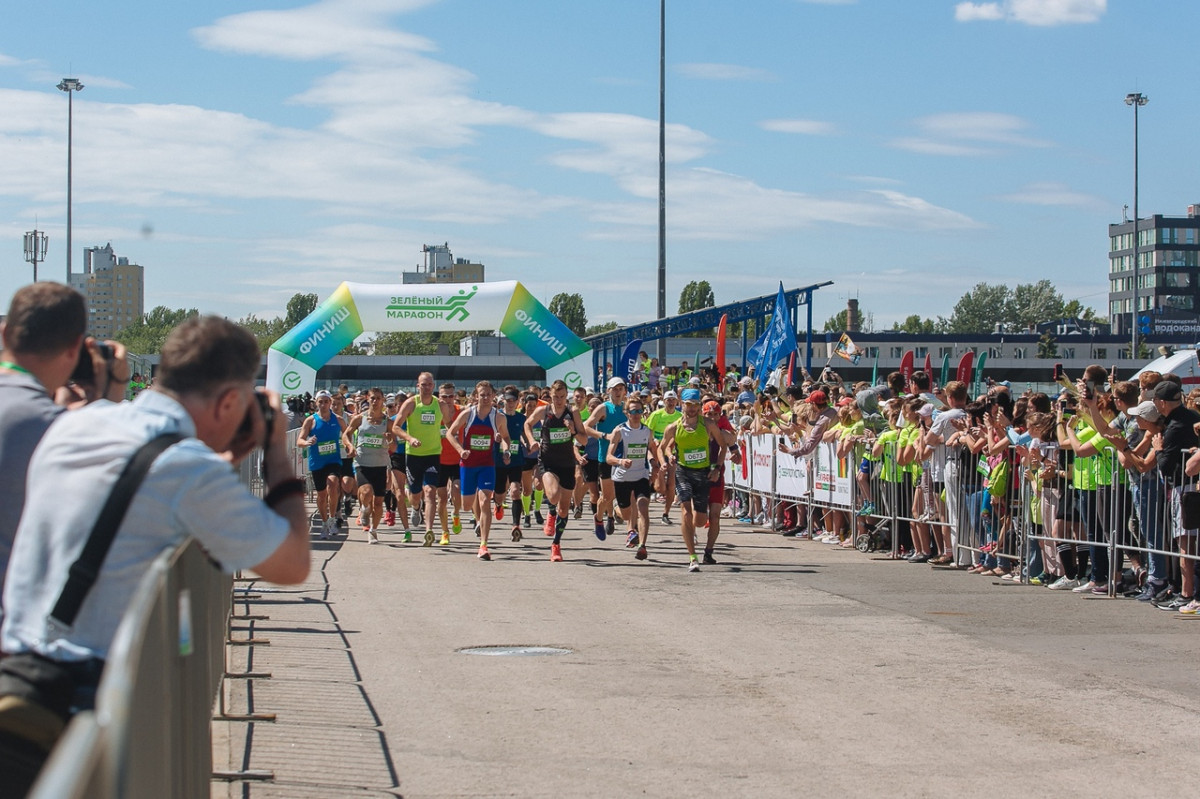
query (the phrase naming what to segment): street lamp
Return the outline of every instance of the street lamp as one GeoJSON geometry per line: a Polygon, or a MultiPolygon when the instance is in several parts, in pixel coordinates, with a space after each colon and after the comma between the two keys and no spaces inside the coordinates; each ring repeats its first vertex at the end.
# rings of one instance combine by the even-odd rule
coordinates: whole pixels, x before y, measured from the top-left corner
{"type": "Polygon", "coordinates": [[[1133,219],[1134,223],[1133,238],[1133,311],[1131,315],[1131,360],[1137,360],[1139,296],[1138,276],[1140,235],[1139,231],[1138,190],[1139,183],[1138,174],[1138,109],[1148,103],[1148,98],[1140,93],[1130,93],[1125,96],[1125,104],[1134,107],[1134,174],[1133,219]]]}
{"type": "Polygon", "coordinates": [[[33,282],[37,282],[38,278],[37,271],[38,262],[44,262],[48,245],[48,238],[47,233],[36,230],[24,233],[24,259],[33,265],[33,282]]]}
{"type": "Polygon", "coordinates": [[[72,145],[73,123],[73,93],[83,90],[84,86],[77,78],[63,78],[57,86],[58,89],[68,94],[68,131],[67,198],[66,263],[67,278],[65,282],[69,285],[71,281],[72,267],[72,145]]]}
{"type": "MultiPolygon", "coordinates": [[[[665,0],[660,0],[660,46],[659,93],[659,176],[658,236],[657,297],[657,318],[662,321],[666,316],[666,187],[665,164],[665,0]]],[[[657,342],[657,356],[661,364],[665,367],[666,361],[666,338],[660,336],[657,342]]]]}

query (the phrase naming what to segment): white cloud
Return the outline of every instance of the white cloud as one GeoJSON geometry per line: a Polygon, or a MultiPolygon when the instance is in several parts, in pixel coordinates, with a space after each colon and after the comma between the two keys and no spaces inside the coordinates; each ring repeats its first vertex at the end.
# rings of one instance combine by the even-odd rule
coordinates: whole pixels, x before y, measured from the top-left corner
{"type": "Polygon", "coordinates": [[[955,7],[955,19],[961,22],[984,21],[1009,21],[1036,26],[1053,26],[1067,24],[1081,24],[1097,22],[1106,12],[1106,0],[1002,0],[998,2],[960,2],[955,7]]]}
{"type": "Polygon", "coordinates": [[[918,119],[915,123],[922,135],[915,137],[903,137],[890,142],[894,147],[924,154],[958,156],[979,156],[996,154],[1006,147],[1037,148],[1053,146],[1050,142],[1030,137],[1023,133],[1030,125],[1026,120],[1013,115],[991,112],[957,112],[932,115],[918,119]]]}
{"type": "Polygon", "coordinates": [[[799,119],[775,119],[762,121],[759,126],[768,131],[812,135],[828,135],[835,132],[835,126],[831,123],[817,120],[799,119]]]}
{"type": "Polygon", "coordinates": [[[705,80],[732,81],[771,81],[776,80],[776,75],[766,70],[738,65],[714,63],[685,63],[673,67],[674,71],[686,77],[705,80]]]}
{"type": "Polygon", "coordinates": [[[1048,206],[1073,207],[1084,207],[1100,210],[1111,208],[1112,204],[1096,196],[1073,191],[1066,184],[1051,182],[1035,182],[1026,185],[1015,192],[1000,196],[999,199],[1015,203],[1048,206]]]}

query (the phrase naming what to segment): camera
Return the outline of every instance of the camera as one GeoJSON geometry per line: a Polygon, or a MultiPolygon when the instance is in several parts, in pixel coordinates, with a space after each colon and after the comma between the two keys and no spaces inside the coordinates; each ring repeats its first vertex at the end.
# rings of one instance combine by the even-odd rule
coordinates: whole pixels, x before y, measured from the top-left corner
{"type": "MultiPolygon", "coordinates": [[[[257,447],[265,449],[273,427],[275,412],[266,394],[255,390],[254,398],[264,423],[263,439],[255,443],[257,447]]],[[[248,410],[238,430],[238,437],[247,437],[252,433],[254,419],[253,415],[255,410],[252,405],[248,410]]]]}
{"type": "MultiPolygon", "coordinates": [[[[77,363],[69,378],[72,383],[94,383],[96,377],[92,357],[85,343],[81,346],[77,363]]],[[[106,362],[111,362],[114,357],[114,350],[112,346],[103,342],[96,342],[97,349],[106,362]]]]}

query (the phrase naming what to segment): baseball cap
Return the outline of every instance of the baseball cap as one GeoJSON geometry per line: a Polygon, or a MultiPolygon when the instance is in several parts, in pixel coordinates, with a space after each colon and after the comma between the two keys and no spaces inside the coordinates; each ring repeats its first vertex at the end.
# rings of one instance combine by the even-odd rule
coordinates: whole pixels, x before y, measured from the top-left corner
{"type": "Polygon", "coordinates": [[[744,385],[748,386],[753,384],[753,379],[748,376],[744,376],[739,381],[739,385],[744,385]]]}
{"type": "Polygon", "coordinates": [[[854,404],[854,398],[847,396],[845,396],[837,402],[837,407],[845,407],[854,404]]]}
{"type": "Polygon", "coordinates": [[[618,376],[613,376],[615,377],[610,378],[606,385],[607,389],[611,389],[618,385],[625,386],[626,384],[624,379],[618,376]]]}
{"type": "Polygon", "coordinates": [[[720,404],[713,400],[711,400],[703,404],[702,411],[705,413],[715,410],[720,410],[720,404]]]}
{"type": "Polygon", "coordinates": [[[1176,402],[1180,401],[1182,397],[1182,392],[1179,384],[1165,380],[1155,386],[1153,392],[1153,398],[1163,401],[1176,402]]]}
{"type": "Polygon", "coordinates": [[[683,390],[681,398],[684,402],[700,402],[702,394],[698,389],[691,388],[683,390]]]}
{"type": "Polygon", "coordinates": [[[820,405],[826,405],[828,401],[826,393],[821,390],[817,390],[810,393],[807,397],[807,401],[813,404],[820,405]]]}
{"type": "Polygon", "coordinates": [[[329,391],[325,390],[319,390],[314,396],[315,399],[331,399],[332,397],[329,391]]]}
{"type": "Polygon", "coordinates": [[[918,409],[918,415],[925,417],[932,417],[934,413],[934,408],[932,404],[925,404],[918,409]]]}
{"type": "Polygon", "coordinates": [[[696,386],[700,385],[701,381],[698,376],[693,376],[688,381],[689,385],[693,385],[696,386]]]}
{"type": "Polygon", "coordinates": [[[387,394],[385,397],[385,404],[394,404],[396,400],[396,394],[387,394]]]}
{"type": "Polygon", "coordinates": [[[663,399],[679,399],[678,394],[673,390],[669,390],[663,394],[663,399]]]}
{"type": "Polygon", "coordinates": [[[520,399],[520,395],[514,391],[509,391],[504,394],[505,401],[506,400],[518,401],[520,399]]]}
{"type": "Polygon", "coordinates": [[[1148,400],[1137,405],[1129,408],[1127,412],[1131,417],[1138,417],[1143,418],[1150,422],[1156,422],[1161,419],[1161,415],[1154,406],[1153,401],[1148,400]]]}

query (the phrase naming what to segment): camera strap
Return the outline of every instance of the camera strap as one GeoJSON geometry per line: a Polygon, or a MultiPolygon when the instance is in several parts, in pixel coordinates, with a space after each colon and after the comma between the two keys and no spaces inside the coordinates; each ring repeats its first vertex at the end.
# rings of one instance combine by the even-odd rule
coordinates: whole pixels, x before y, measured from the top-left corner
{"type": "Polygon", "coordinates": [[[71,627],[84,601],[94,584],[134,495],[152,464],[164,450],[184,439],[178,432],[161,434],[140,447],[126,464],[101,511],[77,560],[70,566],[67,580],[50,615],[50,622],[66,629],[71,627]]]}

